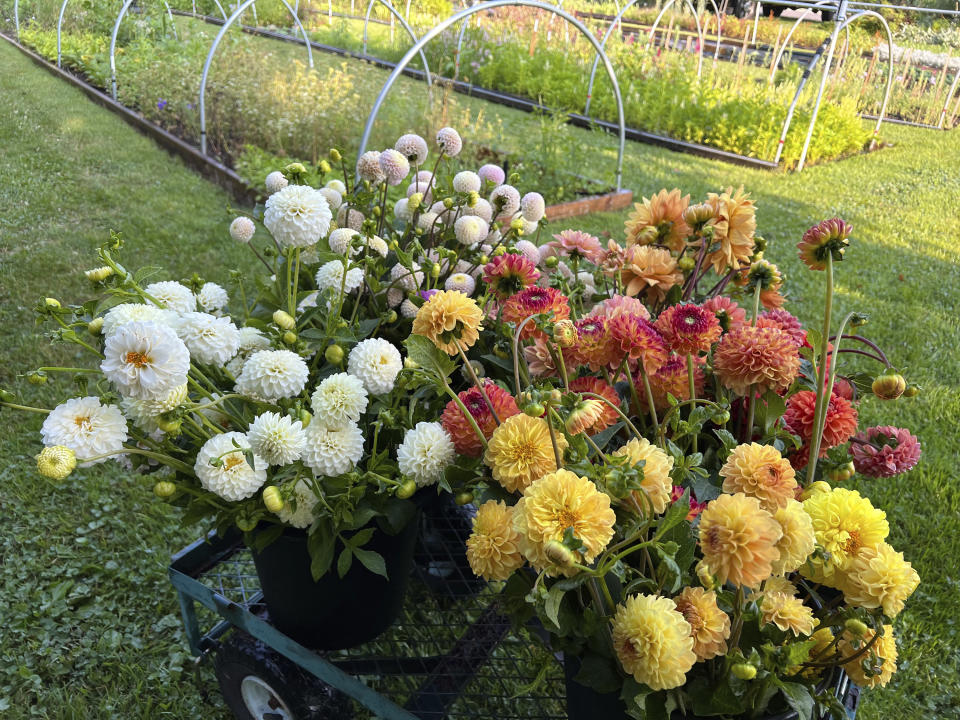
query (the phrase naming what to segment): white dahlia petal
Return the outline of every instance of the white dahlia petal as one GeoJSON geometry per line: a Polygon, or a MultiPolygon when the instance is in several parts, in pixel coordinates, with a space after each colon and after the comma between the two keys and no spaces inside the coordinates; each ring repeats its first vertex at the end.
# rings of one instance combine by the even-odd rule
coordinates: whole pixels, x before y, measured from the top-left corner
{"type": "Polygon", "coordinates": [[[254,453],[252,468],[249,464],[243,450],[250,447],[244,434],[239,432],[230,432],[217,435],[206,442],[197,453],[194,470],[203,488],[229,501],[236,502],[253,496],[266,481],[266,462],[254,453]],[[213,465],[210,461],[216,461],[218,465],[213,465]]]}
{"type": "Polygon", "coordinates": [[[248,354],[257,350],[269,349],[270,345],[270,341],[259,329],[251,326],[239,327],[238,352],[244,354],[248,354]]]}
{"type": "Polygon", "coordinates": [[[324,195],[312,187],[299,185],[290,185],[271,195],[265,203],[264,224],[282,247],[306,247],[314,244],[327,234],[332,217],[329,205],[324,195]]]}
{"type": "Polygon", "coordinates": [[[398,263],[391,268],[390,275],[390,279],[398,287],[411,292],[415,291],[420,287],[424,280],[424,274],[420,270],[420,265],[414,261],[409,269],[402,264],[398,263]]]}
{"type": "Polygon", "coordinates": [[[492,207],[501,215],[511,216],[519,211],[521,198],[518,191],[511,185],[502,184],[492,191],[489,200],[492,207]]]}
{"type": "Polygon", "coordinates": [[[342,195],[346,194],[346,187],[343,182],[337,179],[332,179],[325,184],[325,188],[331,189],[342,195]]]}
{"type": "Polygon", "coordinates": [[[178,314],[171,310],[158,308],[152,305],[133,303],[125,303],[112,307],[103,317],[102,335],[107,338],[118,328],[125,324],[132,322],[149,322],[163,325],[174,329],[178,320],[178,314]]]}
{"type": "Polygon", "coordinates": [[[462,171],[455,175],[453,181],[453,187],[456,192],[462,193],[479,192],[482,186],[482,181],[479,175],[471,171],[462,171]]]}
{"type": "Polygon", "coordinates": [[[289,398],[299,395],[305,387],[309,373],[307,365],[300,356],[290,350],[261,350],[252,354],[244,364],[243,369],[236,382],[236,392],[261,401],[273,403],[282,398],[289,398]]]}
{"type": "Polygon", "coordinates": [[[520,253],[536,266],[540,263],[540,250],[534,243],[528,240],[520,240],[515,243],[516,250],[520,253]]]}
{"type": "Polygon", "coordinates": [[[453,273],[445,281],[444,289],[448,291],[459,291],[468,296],[472,295],[476,287],[476,281],[471,275],[464,273],[453,273]]]}
{"type": "Polygon", "coordinates": [[[323,423],[327,427],[335,428],[354,422],[358,422],[367,405],[367,391],[362,380],[348,373],[338,373],[324,379],[313,393],[311,403],[315,416],[315,421],[323,423]]]}
{"type": "Polygon", "coordinates": [[[408,159],[408,161],[418,165],[422,165],[428,156],[428,147],[426,141],[420,136],[412,133],[403,135],[396,142],[394,148],[408,159]]]}
{"type": "Polygon", "coordinates": [[[436,138],[437,144],[443,151],[446,156],[450,157],[454,157],[458,155],[462,149],[462,140],[458,132],[453,127],[445,127],[438,131],[436,138]]]}
{"type": "Polygon", "coordinates": [[[504,183],[505,179],[505,174],[503,169],[496,165],[488,164],[483,166],[478,170],[478,174],[483,180],[491,183],[495,186],[498,186],[504,183]]]}
{"type": "Polygon", "coordinates": [[[167,326],[149,322],[133,322],[122,325],[106,339],[103,360],[100,367],[106,378],[115,384],[123,395],[144,399],[159,397],[179,386],[185,384],[190,365],[190,354],[187,347],[174,331],[167,326]]]}
{"type": "Polygon", "coordinates": [[[350,254],[356,254],[356,248],[351,251],[352,240],[359,233],[351,228],[338,228],[330,233],[329,240],[329,244],[332,251],[339,255],[346,255],[350,250],[350,254]]]}
{"type": "Polygon", "coordinates": [[[484,240],[489,232],[489,226],[482,218],[468,215],[457,219],[454,225],[454,232],[459,243],[468,247],[474,246],[484,240]]]}
{"type": "Polygon", "coordinates": [[[521,214],[523,215],[524,219],[532,223],[537,223],[545,216],[545,202],[543,196],[536,192],[530,192],[523,196],[521,200],[520,207],[521,214]]]}
{"type": "Polygon", "coordinates": [[[351,471],[363,456],[363,435],[356,423],[350,423],[338,428],[332,429],[319,422],[312,422],[305,430],[306,442],[301,458],[304,463],[313,470],[316,475],[335,477],[351,471]]]}
{"type": "Polygon", "coordinates": [[[102,405],[98,397],[84,397],[70,399],[53,409],[44,420],[41,430],[44,446],[64,446],[73,451],[82,468],[104,462],[107,458],[100,458],[91,462],[84,461],[99,455],[118,454],[123,448],[123,442],[127,440],[127,426],[123,413],[115,405],[102,405]]]}
{"type": "Polygon", "coordinates": [[[193,312],[196,308],[196,299],[190,288],[176,281],[163,281],[148,285],[144,289],[147,294],[161,303],[167,309],[178,313],[193,312]]]}
{"type": "Polygon", "coordinates": [[[394,186],[398,185],[406,178],[410,171],[410,164],[407,158],[400,152],[394,149],[388,149],[381,152],[379,158],[379,165],[384,174],[386,180],[389,185],[394,186]]]}
{"type": "Polygon", "coordinates": [[[401,444],[397,450],[398,467],[401,473],[415,481],[419,487],[434,484],[441,479],[445,470],[456,459],[456,451],[451,437],[438,422],[420,422],[414,428],[407,431],[401,444]]]}
{"type": "Polygon", "coordinates": [[[370,338],[360,342],[351,350],[348,360],[348,372],[361,380],[369,393],[374,396],[389,393],[393,388],[396,378],[403,366],[402,358],[398,349],[387,340],[380,338],[370,338]]]}
{"type": "Polygon", "coordinates": [[[225,289],[217,284],[211,282],[207,282],[201,287],[200,291],[197,295],[197,301],[204,311],[208,313],[215,313],[225,308],[229,301],[229,297],[225,289]]]}
{"type": "Polygon", "coordinates": [[[326,187],[319,189],[319,191],[327,201],[331,211],[336,210],[342,205],[343,201],[342,194],[334,188],[326,187]]]}
{"type": "Polygon", "coordinates": [[[408,298],[402,301],[400,305],[400,313],[403,318],[410,319],[415,318],[420,308],[408,298]]]}
{"type": "Polygon", "coordinates": [[[332,290],[335,295],[339,295],[342,287],[346,293],[350,293],[362,286],[364,277],[362,268],[356,267],[347,271],[345,281],[343,276],[344,270],[344,263],[338,259],[324,264],[317,272],[316,279],[318,291],[332,290]]]}
{"type": "Polygon", "coordinates": [[[265,182],[265,186],[268,196],[276,193],[288,186],[288,181],[281,171],[273,171],[267,175],[265,182]]]}
{"type": "Polygon", "coordinates": [[[260,456],[268,465],[287,465],[299,459],[306,442],[301,421],[295,421],[289,416],[269,411],[260,415],[250,424],[246,437],[255,454],[260,456]]]}
{"type": "Polygon", "coordinates": [[[466,206],[462,209],[463,215],[474,216],[481,218],[488,223],[492,222],[493,216],[493,209],[489,202],[485,199],[479,197],[473,207],[466,206]]]}
{"type": "Polygon", "coordinates": [[[317,503],[318,499],[310,486],[306,481],[301,479],[294,485],[291,501],[286,502],[282,508],[276,513],[281,521],[295,528],[304,529],[308,527],[313,523],[314,517],[313,511],[317,503]]]}
{"type": "Polygon", "coordinates": [[[389,251],[387,243],[381,237],[374,235],[367,239],[367,247],[374,252],[382,257],[386,257],[389,251]]]}
{"type": "Polygon", "coordinates": [[[409,202],[407,198],[398,199],[394,205],[393,212],[394,216],[399,220],[406,222],[410,220],[411,216],[409,208],[409,202]]]}
{"type": "Polygon", "coordinates": [[[252,239],[255,233],[256,228],[254,222],[249,218],[245,216],[239,216],[232,221],[229,230],[231,238],[238,242],[245,243],[249,243],[252,239]]]}
{"type": "Polygon", "coordinates": [[[385,176],[379,162],[380,153],[376,151],[366,151],[358,160],[357,170],[359,177],[363,180],[369,181],[373,185],[377,185],[384,180],[385,176]]]}
{"type": "Polygon", "coordinates": [[[208,313],[192,312],[183,315],[177,327],[177,333],[189,349],[191,357],[200,363],[207,364],[223,365],[236,354],[239,348],[240,333],[229,317],[217,317],[208,313]]]}

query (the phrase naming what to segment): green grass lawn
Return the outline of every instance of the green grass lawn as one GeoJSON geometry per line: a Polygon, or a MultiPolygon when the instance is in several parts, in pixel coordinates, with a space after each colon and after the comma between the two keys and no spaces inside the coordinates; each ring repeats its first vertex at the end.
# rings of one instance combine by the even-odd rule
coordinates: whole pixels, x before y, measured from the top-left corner
{"type": "MultiPolygon", "coordinates": [[[[697,197],[722,186],[745,184],[759,206],[759,232],[772,242],[767,255],[787,273],[794,311],[810,322],[820,306],[822,276],[802,270],[793,248],[805,228],[837,213],[855,225],[854,241],[839,271],[838,313],[855,307],[872,315],[865,329],[924,390],[917,399],[883,406],[868,399],[860,410],[869,422],[884,420],[910,427],[925,445],[919,469],[900,478],[857,483],[891,516],[891,541],[913,561],[924,581],[898,621],[902,670],[890,688],[865,694],[861,720],[951,718],[960,715],[960,630],[955,610],[960,583],[960,492],[955,477],[954,429],[960,424],[960,364],[955,357],[960,271],[955,255],[960,235],[955,215],[960,201],[960,140],[953,134],[893,127],[884,131],[895,147],[793,175],[769,174],[630,143],[625,166],[625,185],[642,194],[677,185],[697,197]]],[[[182,528],[144,484],[112,470],[85,472],[59,487],[36,476],[31,458],[40,448],[37,418],[2,412],[0,517],[5,520],[0,545],[0,625],[0,718],[226,718],[208,663],[195,667],[185,652],[174,593],[164,574],[169,554],[201,532],[182,528]]],[[[125,263],[163,265],[175,279],[201,269],[211,280],[226,284],[229,270],[248,262],[227,237],[230,199],[111,115],[33,65],[5,44],[0,47],[0,293],[0,386],[23,390],[25,400],[47,403],[70,388],[28,387],[16,374],[39,365],[80,361],[60,346],[52,347],[33,322],[31,306],[47,294],[72,302],[86,299],[82,270],[93,265],[93,248],[116,229],[126,237],[125,263]]],[[[587,168],[613,166],[612,139],[569,129],[587,168]]],[[[624,212],[558,223],[620,237],[624,212]]],[[[515,139],[537,121],[497,109],[515,139]]]]}

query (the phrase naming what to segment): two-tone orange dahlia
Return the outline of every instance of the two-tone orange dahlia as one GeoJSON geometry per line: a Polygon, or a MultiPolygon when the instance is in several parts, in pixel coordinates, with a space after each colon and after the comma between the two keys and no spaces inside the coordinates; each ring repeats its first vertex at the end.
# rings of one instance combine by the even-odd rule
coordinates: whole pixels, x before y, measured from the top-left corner
{"type": "Polygon", "coordinates": [[[622,315],[628,315],[637,316],[645,320],[650,320],[650,314],[644,303],[637,298],[616,294],[598,303],[587,313],[587,317],[604,316],[609,320],[622,315]]]}
{"type": "Polygon", "coordinates": [[[797,246],[800,259],[812,270],[825,270],[828,256],[832,256],[833,261],[841,261],[853,229],[851,225],[839,218],[833,218],[822,222],[806,231],[797,246]]]}
{"type": "MultiPolygon", "coordinates": [[[[856,408],[846,399],[836,394],[831,394],[828,405],[821,444],[820,457],[824,456],[828,449],[845,443],[857,432],[858,416],[856,408]]],[[[786,427],[793,433],[800,436],[806,445],[812,440],[816,396],[816,392],[803,390],[796,393],[789,398],[783,417],[786,427]]]]}
{"type": "MultiPolygon", "coordinates": [[[[503,303],[501,317],[503,321],[518,325],[531,316],[542,314],[547,314],[553,322],[568,318],[570,314],[568,299],[563,293],[554,288],[533,286],[525,289],[511,296],[503,303]]],[[[520,335],[520,339],[527,339],[542,334],[531,320],[525,325],[520,335]]]]}
{"type": "Polygon", "coordinates": [[[533,262],[521,254],[505,254],[493,258],[483,269],[483,280],[489,285],[491,290],[500,298],[506,298],[520,291],[535,285],[540,275],[533,262]]]}
{"type": "Polygon", "coordinates": [[[718,340],[722,332],[717,316],[705,308],[689,303],[670,306],[661,312],[654,324],[664,339],[669,350],[681,355],[696,354],[709,351],[712,344],[718,340]]]}
{"type": "Polygon", "coordinates": [[[609,332],[622,357],[627,357],[633,364],[642,363],[644,369],[648,375],[658,372],[667,360],[668,354],[665,342],[654,326],[648,321],[639,316],[625,313],[613,316],[608,322],[609,332]]]}
{"type": "Polygon", "coordinates": [[[799,347],[803,345],[806,339],[806,332],[797,318],[788,311],[780,309],[772,309],[761,313],[757,321],[757,327],[772,327],[780,329],[790,335],[799,347]]]}
{"type": "MultiPolygon", "coordinates": [[[[689,379],[687,361],[686,357],[671,355],[655,374],[648,377],[655,408],[660,411],[670,407],[667,395],[671,395],[680,402],[690,399],[689,379]]],[[[703,397],[705,385],[705,375],[704,370],[705,358],[695,358],[694,373],[694,386],[696,397],[703,397]]],[[[634,379],[643,406],[638,412],[646,412],[646,395],[642,377],[637,373],[634,379]]]]}
{"type": "MultiPolygon", "coordinates": [[[[576,393],[592,393],[603,397],[615,406],[620,407],[620,398],[615,389],[601,378],[590,376],[578,377],[570,382],[570,391],[576,393]]],[[[618,413],[606,403],[598,401],[601,405],[592,423],[581,429],[588,434],[592,435],[600,432],[616,422],[619,418],[618,413]]]]}
{"type": "Polygon", "coordinates": [[[747,324],[746,315],[745,310],[734,301],[726,296],[720,295],[709,299],[704,302],[702,307],[707,310],[714,313],[719,322],[723,332],[729,332],[747,324]]]}
{"type": "MultiPolygon", "coordinates": [[[[441,424],[452,439],[457,453],[471,457],[480,457],[483,447],[473,428],[457,403],[450,399],[442,413],[441,424]]],[[[497,422],[486,401],[478,388],[473,387],[457,394],[487,440],[490,438],[497,426],[497,422]]],[[[500,422],[520,412],[516,402],[512,395],[491,381],[484,381],[484,389],[500,422]]]]}
{"type": "Polygon", "coordinates": [[[575,365],[588,365],[594,372],[604,367],[616,367],[622,360],[623,354],[615,338],[609,330],[607,320],[603,317],[585,317],[576,321],[577,339],[571,349],[575,365]]]}
{"type": "Polygon", "coordinates": [[[684,219],[684,212],[689,205],[690,195],[681,196],[681,191],[675,188],[669,192],[665,189],[635,205],[634,210],[625,223],[626,239],[628,245],[646,245],[655,244],[665,246],[678,253],[683,249],[685,240],[692,231],[684,219]]]}
{"type": "Polygon", "coordinates": [[[796,345],[791,336],[779,329],[745,326],[724,335],[714,353],[714,372],[724,386],[743,396],[747,396],[752,390],[762,393],[769,389],[781,391],[789,387],[799,372],[800,360],[796,345]]]}
{"type": "Polygon", "coordinates": [[[671,288],[683,282],[683,274],[678,270],[676,260],[667,249],[635,244],[627,249],[621,271],[621,279],[627,295],[635,297],[642,295],[654,301],[662,301],[671,288]]]}

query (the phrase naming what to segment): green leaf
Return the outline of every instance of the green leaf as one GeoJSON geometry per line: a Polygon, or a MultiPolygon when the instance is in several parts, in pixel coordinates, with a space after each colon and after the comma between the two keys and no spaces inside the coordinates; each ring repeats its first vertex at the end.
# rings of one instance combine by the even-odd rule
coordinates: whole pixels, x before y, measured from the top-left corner
{"type": "Polygon", "coordinates": [[[315,581],[327,573],[332,565],[335,548],[335,543],[326,526],[322,525],[308,536],[308,549],[311,559],[311,573],[315,581]]]}
{"type": "Polygon", "coordinates": [[[371,572],[388,579],[388,575],[383,556],[374,551],[353,547],[353,553],[361,563],[371,572]]]}
{"type": "Polygon", "coordinates": [[[660,521],[657,528],[657,532],[654,540],[660,539],[663,535],[673,527],[684,521],[690,510],[690,490],[685,490],[683,495],[678,499],[672,503],[660,521]]]}
{"type": "Polygon", "coordinates": [[[820,332],[812,328],[807,328],[806,335],[807,343],[812,346],[816,357],[819,357],[822,351],[822,336],[820,332]]]}
{"type": "Polygon", "coordinates": [[[768,434],[778,420],[784,413],[786,408],[785,403],[782,397],[772,390],[768,390],[761,398],[762,403],[758,403],[757,410],[758,418],[763,430],[764,434],[768,434]]]}
{"type": "Polygon", "coordinates": [[[544,610],[547,617],[555,626],[560,627],[559,614],[560,606],[566,591],[561,585],[555,584],[548,593],[546,598],[544,610]]]}
{"type": "Polygon", "coordinates": [[[621,680],[616,663],[612,658],[603,656],[597,653],[587,650],[580,658],[580,668],[574,679],[577,683],[591,688],[600,693],[612,693],[621,688],[621,680]]]}
{"type": "Polygon", "coordinates": [[[374,528],[366,528],[360,531],[359,531],[349,538],[348,543],[352,549],[356,550],[358,548],[366,544],[371,538],[375,530],[374,528]]]}
{"type": "Polygon", "coordinates": [[[431,372],[440,379],[445,380],[456,370],[456,364],[447,354],[440,350],[426,337],[419,335],[412,334],[403,342],[407,350],[408,357],[426,371],[431,372]]]}
{"type": "MultiPolygon", "coordinates": [[[[594,442],[601,450],[605,450],[606,446],[615,435],[626,425],[621,421],[609,427],[598,433],[592,438],[594,442]]],[[[589,455],[593,456],[596,452],[591,445],[589,455]]]]}
{"type": "Polygon", "coordinates": [[[812,720],[814,711],[815,703],[814,699],[809,690],[805,685],[798,683],[794,683],[777,680],[777,684],[783,693],[789,705],[798,715],[800,720],[812,720]]]}
{"type": "Polygon", "coordinates": [[[341,579],[346,575],[352,565],[353,553],[349,546],[345,546],[338,557],[337,568],[338,575],[341,579]]]}

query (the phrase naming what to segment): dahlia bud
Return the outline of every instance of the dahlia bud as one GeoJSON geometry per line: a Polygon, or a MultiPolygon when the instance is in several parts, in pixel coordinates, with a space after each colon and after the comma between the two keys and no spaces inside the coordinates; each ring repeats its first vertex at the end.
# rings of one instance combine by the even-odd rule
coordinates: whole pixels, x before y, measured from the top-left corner
{"type": "Polygon", "coordinates": [[[1,388],[0,389],[0,402],[12,403],[17,398],[14,394],[1,388]]]}
{"type": "Polygon", "coordinates": [[[554,388],[550,391],[549,396],[549,401],[552,405],[557,406],[562,402],[563,395],[559,389],[554,388]]]}
{"type": "Polygon", "coordinates": [[[476,206],[477,203],[480,198],[479,193],[475,191],[470,191],[468,198],[468,203],[467,201],[468,206],[472,208],[476,206]]]}
{"type": "Polygon", "coordinates": [[[683,272],[687,272],[693,270],[696,264],[694,258],[688,255],[685,255],[677,261],[677,268],[683,272]]]}
{"type": "Polygon", "coordinates": [[[423,193],[415,192],[409,197],[408,202],[408,209],[412,212],[418,209],[421,205],[423,201],[423,193]]]}
{"type": "Polygon", "coordinates": [[[331,344],[326,349],[324,355],[327,362],[332,365],[340,365],[342,362],[345,354],[343,348],[337,344],[331,344]]]}
{"type": "Polygon", "coordinates": [[[559,258],[556,256],[550,256],[545,259],[544,263],[548,269],[555,269],[559,264],[559,258]]]}
{"type": "Polygon", "coordinates": [[[166,418],[162,415],[156,418],[157,427],[164,432],[172,436],[177,436],[179,434],[182,423],[182,419],[177,417],[171,418],[166,418]]]}
{"type": "Polygon", "coordinates": [[[906,398],[911,398],[915,397],[919,394],[920,390],[919,386],[915,384],[912,384],[907,386],[902,396],[906,398]]]}
{"type": "Polygon", "coordinates": [[[684,211],[683,216],[684,221],[692,228],[696,231],[702,229],[702,227],[714,217],[714,211],[711,205],[704,203],[691,205],[684,211]]]}
{"type": "Polygon", "coordinates": [[[173,482],[167,481],[158,481],[153,488],[153,493],[159,498],[163,499],[168,498],[174,495],[176,491],[176,486],[173,482]]]}
{"type": "Polygon", "coordinates": [[[330,148],[328,155],[331,161],[335,163],[340,163],[342,159],[340,152],[335,148],[330,148]]]}
{"type": "Polygon", "coordinates": [[[526,415],[537,418],[542,417],[545,411],[545,408],[543,404],[536,402],[532,402],[525,405],[522,409],[526,415]]]}
{"type": "Polygon", "coordinates": [[[400,499],[407,499],[413,496],[417,489],[417,485],[415,481],[411,479],[406,479],[401,485],[397,486],[395,493],[396,497],[400,499]]]}
{"type": "Polygon", "coordinates": [[[265,488],[262,492],[262,498],[265,506],[270,512],[279,513],[283,508],[285,504],[278,487],[272,485],[265,488]]]}
{"type": "Polygon", "coordinates": [[[484,254],[478,258],[478,260],[481,265],[485,265],[488,263],[490,259],[488,255],[484,254]]]}
{"type": "Polygon", "coordinates": [[[310,424],[312,420],[312,415],[309,411],[305,409],[301,409],[299,412],[299,418],[303,428],[307,428],[310,424]]]}
{"type": "Polygon", "coordinates": [[[114,269],[106,265],[95,269],[85,271],[86,277],[93,282],[102,282],[114,274],[114,269]]]}
{"type": "Polygon", "coordinates": [[[570,568],[575,564],[576,560],[574,553],[561,542],[556,540],[549,540],[544,547],[544,552],[547,558],[556,565],[563,568],[570,568]]]}
{"type": "Polygon", "coordinates": [[[73,450],[64,446],[51,446],[44,448],[36,458],[38,471],[45,477],[58,481],[63,480],[70,475],[77,465],[77,460],[73,450]]]}
{"type": "Polygon", "coordinates": [[[430,270],[430,274],[432,278],[437,279],[440,275],[441,267],[439,263],[434,263],[430,270]]]}
{"type": "Polygon", "coordinates": [[[458,493],[455,497],[455,503],[459,506],[463,506],[471,503],[474,499],[474,495],[472,492],[464,491],[465,492],[458,493]]]}
{"type": "Polygon", "coordinates": [[[331,172],[331,166],[326,160],[322,160],[319,164],[318,168],[321,175],[324,175],[331,172]]]}
{"type": "Polygon", "coordinates": [[[398,313],[394,310],[390,310],[384,314],[382,318],[385,323],[390,324],[396,322],[398,318],[398,313]]]}
{"type": "Polygon", "coordinates": [[[452,208],[454,204],[454,202],[453,198],[448,197],[443,199],[442,203],[444,207],[448,210],[452,208]]]}
{"type": "Polygon", "coordinates": [[[573,322],[568,319],[564,319],[557,322],[554,327],[553,332],[553,340],[562,348],[568,348],[573,346],[577,342],[578,336],[577,330],[573,322]]]}
{"type": "Polygon", "coordinates": [[[853,462],[848,462],[847,464],[831,469],[828,475],[833,482],[842,482],[850,479],[855,474],[855,467],[853,462]]]}
{"type": "Polygon", "coordinates": [[[906,383],[903,377],[889,368],[885,372],[876,378],[873,382],[871,388],[875,396],[883,400],[891,400],[896,399],[903,395],[906,389],[906,383]]]}
{"type": "Polygon", "coordinates": [[[298,182],[306,173],[306,169],[303,163],[295,162],[287,165],[283,171],[284,175],[288,176],[296,182],[298,182]]]}
{"type": "Polygon", "coordinates": [[[54,298],[47,297],[44,302],[46,307],[53,309],[58,309],[62,306],[60,302],[54,298]]]}
{"type": "Polygon", "coordinates": [[[272,314],[273,322],[279,327],[284,330],[293,330],[296,326],[296,320],[289,314],[282,310],[277,310],[272,314]]]}
{"type": "Polygon", "coordinates": [[[524,226],[524,222],[523,219],[518,217],[513,219],[510,223],[510,228],[518,233],[518,234],[522,234],[524,226]]]}
{"type": "Polygon", "coordinates": [[[802,491],[801,500],[805,500],[816,494],[823,492],[830,492],[832,488],[829,484],[824,481],[816,481],[802,491]]]}
{"type": "Polygon", "coordinates": [[[717,579],[710,570],[705,561],[701,560],[696,567],[696,572],[698,579],[703,587],[708,590],[713,590],[718,586],[717,579]]]}
{"type": "Polygon", "coordinates": [[[104,321],[103,317],[97,317],[87,324],[87,328],[88,332],[93,335],[100,335],[104,321]]]}
{"type": "Polygon", "coordinates": [[[856,637],[864,637],[869,631],[868,626],[862,621],[858,619],[852,618],[844,622],[844,628],[856,637]]]}
{"type": "Polygon", "coordinates": [[[27,373],[27,379],[30,384],[38,385],[42,385],[46,383],[48,378],[46,374],[43,371],[35,370],[27,373]]]}
{"type": "Polygon", "coordinates": [[[496,258],[496,256],[501,256],[505,254],[506,254],[506,248],[505,248],[501,245],[494,249],[493,254],[496,258]]]}
{"type": "Polygon", "coordinates": [[[733,675],[739,679],[746,681],[754,679],[757,674],[757,668],[749,663],[737,663],[732,666],[731,671],[733,675]]]}

